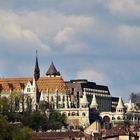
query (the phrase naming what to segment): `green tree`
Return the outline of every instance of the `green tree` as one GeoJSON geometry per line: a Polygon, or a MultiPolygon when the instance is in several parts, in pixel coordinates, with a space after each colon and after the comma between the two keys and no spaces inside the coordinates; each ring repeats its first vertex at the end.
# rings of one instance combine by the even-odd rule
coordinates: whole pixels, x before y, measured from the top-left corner
{"type": "Polygon", "coordinates": [[[9,103],[9,101],[7,97],[1,97],[0,100],[0,108],[2,113],[8,112],[10,108],[9,103]]]}
{"type": "Polygon", "coordinates": [[[67,119],[65,114],[61,114],[59,111],[53,110],[50,112],[49,119],[50,121],[49,126],[50,130],[52,126],[52,129],[59,129],[63,126],[66,126],[66,119],[67,119]]]}
{"type": "Polygon", "coordinates": [[[33,133],[31,128],[27,127],[24,127],[18,130],[14,131],[13,135],[12,140],[36,140],[36,137],[31,133],[33,133]]]}
{"type": "Polygon", "coordinates": [[[39,131],[41,128],[41,131],[44,127],[44,124],[47,124],[48,120],[48,119],[46,115],[36,111],[30,113],[26,113],[23,119],[23,121],[22,121],[25,126],[28,126],[34,130],[39,131]]]}
{"type": "Polygon", "coordinates": [[[13,124],[9,123],[8,120],[7,116],[0,115],[0,140],[36,140],[35,134],[34,136],[32,130],[33,129],[26,127],[25,127],[21,124],[18,123],[17,125],[17,123],[13,124]]]}

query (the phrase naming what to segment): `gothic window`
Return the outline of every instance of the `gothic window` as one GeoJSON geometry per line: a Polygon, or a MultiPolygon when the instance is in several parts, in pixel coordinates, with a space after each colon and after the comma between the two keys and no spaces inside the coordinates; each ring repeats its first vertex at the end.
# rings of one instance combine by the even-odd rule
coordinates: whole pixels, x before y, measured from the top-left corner
{"type": "Polygon", "coordinates": [[[112,120],[115,120],[115,117],[112,117],[112,120]]]}
{"type": "Polygon", "coordinates": [[[58,97],[58,101],[61,101],[61,97],[59,95],[58,97]]]}
{"type": "Polygon", "coordinates": [[[51,96],[51,100],[53,103],[53,96],[51,96]]]}
{"type": "Polygon", "coordinates": [[[65,96],[63,96],[63,101],[65,101],[65,96]]]}
{"type": "Polygon", "coordinates": [[[117,119],[118,120],[122,119],[118,116],[117,119]]]}
{"type": "Polygon", "coordinates": [[[27,88],[27,92],[30,92],[30,88],[27,88]]]}
{"type": "Polygon", "coordinates": [[[86,115],[84,111],[82,114],[82,116],[85,116],[86,115]]]}
{"type": "Polygon", "coordinates": [[[75,116],[75,112],[72,112],[72,116],[75,116]]]}

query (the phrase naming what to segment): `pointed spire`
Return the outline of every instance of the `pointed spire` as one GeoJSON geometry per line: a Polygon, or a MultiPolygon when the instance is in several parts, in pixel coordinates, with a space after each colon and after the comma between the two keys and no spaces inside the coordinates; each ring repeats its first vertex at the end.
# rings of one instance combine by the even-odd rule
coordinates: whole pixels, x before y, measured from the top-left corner
{"type": "Polygon", "coordinates": [[[98,104],[97,103],[95,94],[93,94],[92,102],[91,103],[90,108],[93,108],[97,109],[98,108],[98,104]]]}
{"type": "Polygon", "coordinates": [[[87,107],[88,106],[88,102],[85,90],[84,88],[83,97],[82,99],[81,97],[80,103],[82,106],[87,107]]]}
{"type": "Polygon", "coordinates": [[[119,97],[119,99],[118,103],[117,108],[124,108],[124,104],[122,98],[123,97],[119,97]]]}
{"type": "Polygon", "coordinates": [[[36,59],[34,72],[34,77],[36,81],[39,79],[40,75],[40,71],[38,62],[37,49],[36,51],[36,59]]]}
{"type": "Polygon", "coordinates": [[[46,74],[48,77],[48,75],[52,75],[57,76],[55,75],[59,76],[60,74],[60,72],[58,72],[53,63],[54,62],[52,62],[46,74]]]}
{"type": "Polygon", "coordinates": [[[133,110],[133,106],[131,100],[131,98],[128,105],[127,111],[132,111],[133,110]]]}
{"type": "Polygon", "coordinates": [[[120,113],[124,113],[125,107],[123,101],[121,97],[119,97],[119,99],[118,104],[116,108],[116,112],[120,113]]]}

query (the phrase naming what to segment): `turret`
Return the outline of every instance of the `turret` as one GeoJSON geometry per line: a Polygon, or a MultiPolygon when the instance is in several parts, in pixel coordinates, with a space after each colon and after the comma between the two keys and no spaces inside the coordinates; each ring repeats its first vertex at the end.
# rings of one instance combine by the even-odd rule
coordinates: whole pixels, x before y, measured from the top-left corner
{"type": "Polygon", "coordinates": [[[97,110],[98,108],[98,104],[97,103],[95,94],[93,94],[92,103],[91,101],[90,108],[93,108],[97,110]]]}
{"type": "Polygon", "coordinates": [[[54,77],[52,76],[56,77],[54,76],[60,76],[60,72],[58,71],[57,70],[54,65],[53,62],[52,62],[47,72],[46,73],[47,76],[50,77],[54,77]]]}
{"type": "Polygon", "coordinates": [[[80,106],[83,108],[88,107],[88,103],[89,105],[87,98],[86,93],[84,88],[83,96],[84,97],[80,98],[80,106]]]}
{"type": "Polygon", "coordinates": [[[125,111],[125,107],[123,101],[121,97],[119,97],[118,106],[117,104],[116,111],[118,113],[124,113],[125,111]]]}

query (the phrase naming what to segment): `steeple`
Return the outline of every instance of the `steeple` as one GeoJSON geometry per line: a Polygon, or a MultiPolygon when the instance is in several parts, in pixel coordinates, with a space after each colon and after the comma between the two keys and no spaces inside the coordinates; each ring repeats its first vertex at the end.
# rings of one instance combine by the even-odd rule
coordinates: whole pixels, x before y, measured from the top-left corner
{"type": "Polygon", "coordinates": [[[93,108],[97,109],[98,108],[98,104],[97,103],[95,94],[93,94],[92,102],[91,103],[90,108],[93,108]]]}
{"type": "Polygon", "coordinates": [[[54,65],[53,62],[52,62],[47,72],[46,73],[47,76],[53,76],[51,75],[56,76],[60,76],[60,72],[58,71],[57,70],[54,65]]]}
{"type": "Polygon", "coordinates": [[[120,112],[123,113],[125,108],[123,101],[121,97],[119,97],[119,99],[118,104],[116,108],[116,112],[120,112]]]}
{"type": "Polygon", "coordinates": [[[80,100],[80,103],[81,107],[85,107],[83,108],[88,107],[88,102],[85,90],[84,88],[83,96],[80,100]]]}
{"type": "Polygon", "coordinates": [[[34,77],[36,82],[38,80],[40,76],[40,71],[39,67],[37,53],[37,49],[36,51],[36,59],[34,71],[34,77]]]}

